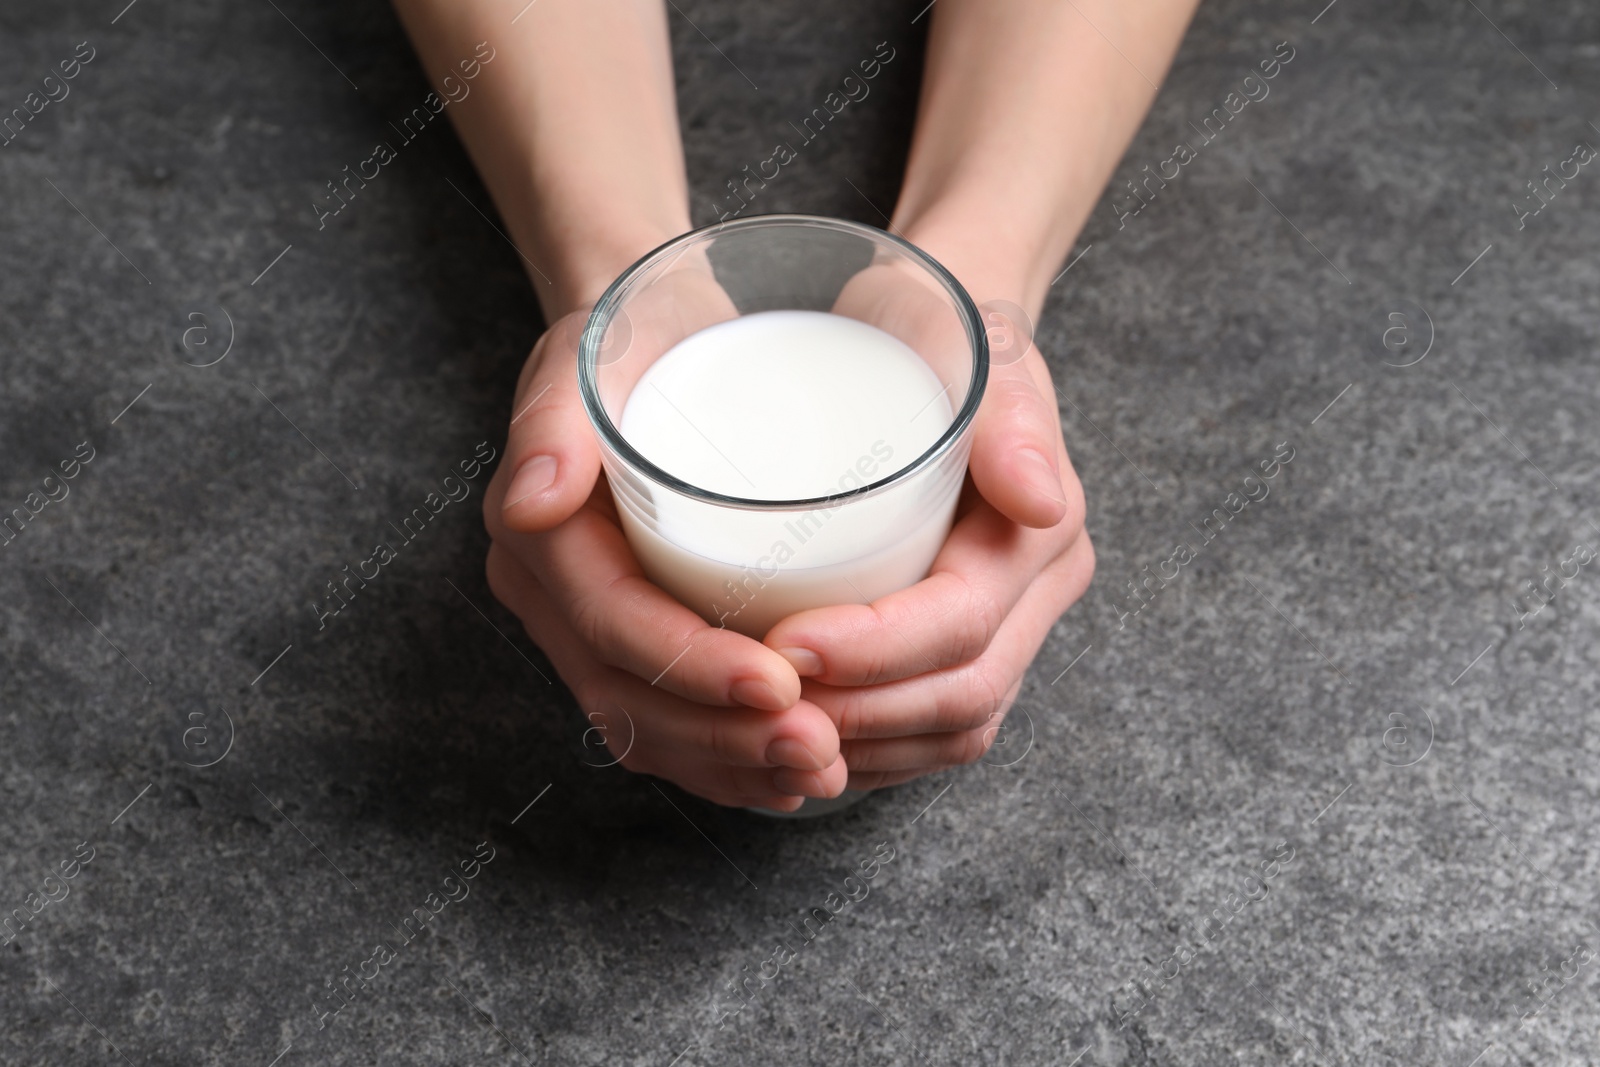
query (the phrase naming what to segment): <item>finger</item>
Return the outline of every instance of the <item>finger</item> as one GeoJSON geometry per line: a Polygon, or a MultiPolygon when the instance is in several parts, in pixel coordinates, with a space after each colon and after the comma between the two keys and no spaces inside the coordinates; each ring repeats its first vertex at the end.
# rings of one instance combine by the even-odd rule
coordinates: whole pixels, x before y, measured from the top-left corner
{"type": "Polygon", "coordinates": [[[521,617],[530,635],[561,668],[562,677],[586,711],[607,716],[607,744],[619,743],[624,731],[612,727],[610,720],[619,710],[630,725],[625,753],[639,752],[642,758],[705,760],[746,767],[787,767],[802,771],[822,771],[838,760],[838,735],[829,716],[814,705],[800,700],[781,710],[710,707],[665,690],[595,658],[574,629],[564,624],[541,585],[498,542],[491,546],[488,570],[494,595],[521,617]]]}
{"type": "Polygon", "coordinates": [[[1054,389],[1041,358],[1034,353],[1007,365],[991,366],[986,390],[974,422],[969,468],[978,490],[1001,514],[1022,525],[1041,528],[1053,526],[1074,512],[1074,502],[1063,493],[1061,430],[1054,389]]]}
{"type": "MultiPolygon", "coordinates": [[[[577,383],[578,348],[590,321],[588,308],[560,318],[537,344],[519,383],[507,446],[509,474],[501,506],[508,526],[527,533],[550,529],[582,505],[600,470],[599,446],[577,383]]],[[[704,256],[691,254],[637,293],[627,310],[618,312],[597,341],[604,347],[600,357],[608,369],[601,384],[608,394],[625,395],[655,360],[685,336],[738,314],[735,305],[717,282],[704,256]]]]}
{"type": "Polygon", "coordinates": [[[803,806],[807,798],[793,795],[775,794],[752,796],[729,794],[704,794],[686,788],[685,791],[711,803],[724,807],[743,809],[760,809],[765,811],[791,814],[803,806]]]}
{"type": "Polygon", "coordinates": [[[578,346],[587,313],[577,311],[558,320],[537,343],[521,376],[514,403],[502,470],[507,471],[499,506],[504,523],[512,529],[527,532],[546,530],[566,520],[586,501],[598,477],[600,462],[598,446],[580,397],[576,371],[578,346]]]}
{"type": "Polygon", "coordinates": [[[544,652],[570,691],[589,668],[587,655],[576,657],[572,655],[571,643],[560,640],[553,626],[544,623],[554,618],[548,598],[533,575],[502,542],[492,540],[486,557],[485,574],[490,592],[500,604],[517,616],[529,638],[544,652]]]}
{"type": "Polygon", "coordinates": [[[921,766],[913,771],[855,771],[851,771],[849,789],[887,789],[892,785],[897,785],[943,771],[942,766],[921,766]]]}
{"type": "Polygon", "coordinates": [[[623,671],[599,666],[580,683],[579,702],[587,708],[615,706],[627,712],[636,746],[655,754],[660,760],[707,761],[743,768],[790,768],[804,772],[821,772],[838,760],[839,740],[831,719],[818,707],[802,700],[784,711],[710,707],[667,693],[623,671]]]}
{"type": "Polygon", "coordinates": [[[935,733],[888,739],[845,742],[843,748],[843,756],[852,773],[906,771],[921,769],[927,771],[977,762],[987,753],[996,734],[989,727],[958,732],[935,733]]]}
{"type": "MultiPolygon", "coordinates": [[[[550,608],[566,620],[598,659],[687,699],[705,704],[779,710],[792,706],[800,694],[799,678],[786,659],[753,639],[724,628],[713,626],[645,578],[622,532],[599,507],[584,507],[556,529],[535,536],[504,532],[498,539],[533,571],[551,602],[550,608]]],[[[596,497],[608,492],[603,485],[595,489],[596,497]]]]}
{"type": "Polygon", "coordinates": [[[624,761],[624,766],[631,771],[666,779],[691,792],[717,803],[744,806],[754,798],[806,797],[829,798],[842,794],[849,771],[841,760],[823,772],[797,772],[786,769],[762,769],[734,767],[708,760],[664,759],[661,754],[648,752],[624,761]]]}
{"type": "Polygon", "coordinates": [[[1019,683],[1056,620],[1066,608],[1080,598],[1094,576],[1094,552],[1087,535],[1042,572],[1019,601],[984,654],[961,667],[872,686],[833,687],[809,679],[803,684],[803,698],[821,708],[833,720],[845,745],[862,739],[891,738],[976,729],[993,729],[997,714],[1009,706],[1019,683]]]}
{"type": "Polygon", "coordinates": [[[562,615],[606,664],[624,669],[691,700],[725,706],[737,704],[774,710],[790,706],[799,695],[798,682],[788,664],[752,639],[712,626],[647,580],[618,526],[607,486],[597,484],[587,505],[555,530],[536,535],[516,533],[490,515],[488,525],[494,543],[510,553],[537,581],[543,610],[562,615]]]}
{"type": "Polygon", "coordinates": [[[1034,577],[1081,533],[1082,501],[1079,493],[1071,519],[1044,530],[1018,526],[981,500],[958,520],[925,580],[866,605],[838,605],[797,613],[776,624],[763,640],[796,667],[797,673],[837,686],[873,685],[943,669],[971,661],[983,652],[1034,577]]]}
{"type": "Polygon", "coordinates": [[[839,796],[846,787],[848,776],[848,764],[841,758],[822,771],[801,771],[789,768],[779,768],[772,772],[773,784],[786,793],[822,799],[830,799],[839,796]]]}
{"type": "Polygon", "coordinates": [[[685,789],[701,799],[723,807],[743,809],[762,809],[769,812],[792,813],[800,808],[805,802],[805,797],[774,794],[758,796],[748,796],[728,794],[708,795],[685,789]]]}
{"type": "Polygon", "coordinates": [[[798,809],[804,804],[805,798],[798,796],[788,796],[779,798],[740,798],[735,801],[736,806],[751,808],[763,808],[783,813],[792,813],[798,809]]]}
{"type": "Polygon", "coordinates": [[[674,781],[668,777],[661,780],[706,801],[723,807],[738,808],[757,808],[783,812],[793,812],[804,804],[806,797],[769,791],[757,794],[744,794],[727,792],[714,788],[674,781]]]}
{"type": "MultiPolygon", "coordinates": [[[[544,648],[562,676],[592,715],[597,705],[605,714],[605,742],[627,769],[664,776],[715,802],[740,807],[763,807],[791,811],[803,796],[834,797],[842,793],[848,772],[842,760],[836,758],[821,772],[782,768],[743,768],[674,752],[636,737],[638,720],[625,714],[630,726],[624,741],[621,723],[612,721],[623,706],[613,704],[593,680],[608,669],[589,656],[573,633],[550,608],[548,600],[536,580],[502,544],[492,544],[486,568],[494,594],[521,617],[531,637],[544,648]]],[[[644,714],[640,717],[648,727],[657,725],[658,716],[644,714]]],[[[827,731],[836,751],[836,734],[824,715],[827,731]]],[[[710,708],[713,714],[729,714],[710,708]]]]}
{"type": "Polygon", "coordinates": [[[854,790],[875,790],[899,784],[937,772],[943,768],[928,767],[914,770],[893,772],[851,772],[848,779],[848,788],[854,790]]]}
{"type": "Polygon", "coordinates": [[[843,757],[851,768],[847,784],[850,789],[875,789],[897,784],[956,766],[979,762],[996,743],[1005,715],[1021,687],[1020,675],[1004,699],[1005,710],[987,715],[983,725],[969,730],[919,735],[881,740],[862,740],[847,742],[842,745],[843,757]]]}

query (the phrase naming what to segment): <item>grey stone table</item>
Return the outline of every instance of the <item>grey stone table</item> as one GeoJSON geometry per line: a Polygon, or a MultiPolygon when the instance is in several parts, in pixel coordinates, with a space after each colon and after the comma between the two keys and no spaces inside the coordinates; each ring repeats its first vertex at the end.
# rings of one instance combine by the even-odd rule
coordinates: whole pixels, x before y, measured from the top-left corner
{"type": "MultiPolygon", "coordinates": [[[[22,108],[0,148],[1,509],[30,519],[0,547],[0,940],[0,1064],[20,1064],[1156,1064],[1567,1064],[1600,1058],[1597,719],[1600,368],[1596,364],[1600,176],[1575,145],[1600,143],[1600,13],[1579,0],[1209,3],[1037,325],[1060,384],[1062,421],[1089,496],[1099,576],[1043,647],[1003,741],[981,763],[886,792],[835,818],[797,825],[719,809],[602,763],[571,697],[485,586],[479,503],[519,365],[541,326],[518,260],[447,123],[422,130],[334,217],[312,205],[429,91],[390,12],[382,4],[73,0],[0,12],[0,111],[22,108]],[[326,588],[383,541],[399,546],[379,577],[332,614],[326,588]],[[403,538],[395,528],[465,464],[470,494],[403,538]],[[1270,83],[1245,77],[1277,54],[1270,83]]],[[[922,4],[678,2],[671,15],[697,220],[714,219],[728,179],[758,160],[883,40],[897,59],[750,207],[882,219],[904,157],[921,61],[922,4]]]]}

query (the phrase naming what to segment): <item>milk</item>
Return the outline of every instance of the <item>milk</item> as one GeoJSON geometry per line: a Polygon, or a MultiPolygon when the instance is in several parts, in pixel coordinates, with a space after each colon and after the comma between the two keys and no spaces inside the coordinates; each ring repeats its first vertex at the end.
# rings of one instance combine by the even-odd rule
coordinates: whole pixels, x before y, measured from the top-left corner
{"type": "MultiPolygon", "coordinates": [[[[821,311],[773,311],[750,314],[709,327],[681,340],[645,371],[629,395],[617,425],[624,439],[656,466],[697,488],[750,501],[792,501],[828,496],[878,482],[913,464],[939,440],[952,422],[951,390],[905,342],[867,323],[821,311]]],[[[948,533],[965,463],[930,464],[883,491],[821,507],[758,509],[702,502],[608,465],[623,527],[648,577],[709,621],[760,638],[778,619],[807,608],[874,600],[923,578],[948,533]]]]}

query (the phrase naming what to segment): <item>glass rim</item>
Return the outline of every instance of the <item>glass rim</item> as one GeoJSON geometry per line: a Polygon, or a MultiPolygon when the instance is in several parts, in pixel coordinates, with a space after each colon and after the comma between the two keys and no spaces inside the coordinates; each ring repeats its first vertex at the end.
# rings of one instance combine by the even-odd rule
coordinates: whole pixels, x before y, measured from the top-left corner
{"type": "Polygon", "coordinates": [[[814,508],[878,494],[928,468],[953,449],[970,426],[985,393],[989,367],[988,339],[979,310],[968,292],[947,268],[914,244],[886,230],[849,220],[795,213],[750,215],[701,227],[668,240],[640,257],[611,283],[593,307],[580,334],[578,361],[579,392],[590,423],[604,446],[637,473],[677,493],[709,504],[755,511],[785,511],[814,508]],[[793,226],[829,229],[890,243],[925,268],[951,297],[968,336],[973,358],[966,399],[938,439],[911,463],[878,480],[856,488],[809,498],[770,500],[731,496],[691,484],[654,464],[626,440],[611,419],[600,399],[596,371],[600,341],[624,295],[640,274],[682,248],[726,231],[767,226],[793,226]]]}

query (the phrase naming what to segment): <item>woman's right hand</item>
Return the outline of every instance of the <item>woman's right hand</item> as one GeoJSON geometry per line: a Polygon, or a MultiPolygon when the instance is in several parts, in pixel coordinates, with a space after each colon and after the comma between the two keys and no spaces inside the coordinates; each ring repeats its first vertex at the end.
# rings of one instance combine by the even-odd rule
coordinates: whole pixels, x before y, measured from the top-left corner
{"type": "MultiPolygon", "coordinates": [[[[800,699],[801,681],[786,659],[755,640],[709,624],[646,579],[619,525],[609,487],[601,475],[599,447],[578,393],[577,346],[588,315],[583,309],[561,317],[537,343],[520,376],[504,458],[486,491],[483,513],[492,542],[487,562],[488,583],[496,598],[521,619],[530,638],[541,647],[624,768],[664,778],[716,804],[793,811],[805,797],[836,797],[845,787],[847,773],[834,723],[817,705],[800,699]]],[[[659,317],[634,312],[632,346],[667,346],[698,329],[732,315],[726,295],[698,271],[685,270],[682,285],[662,288],[659,317]]]]}

